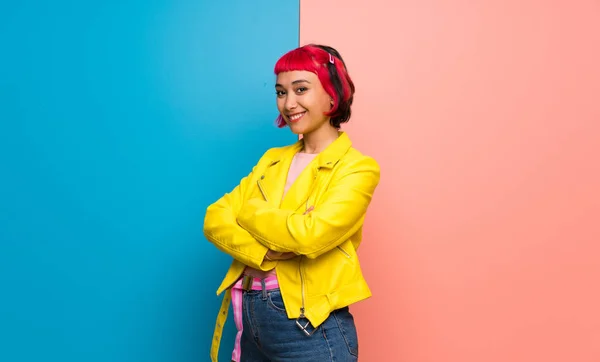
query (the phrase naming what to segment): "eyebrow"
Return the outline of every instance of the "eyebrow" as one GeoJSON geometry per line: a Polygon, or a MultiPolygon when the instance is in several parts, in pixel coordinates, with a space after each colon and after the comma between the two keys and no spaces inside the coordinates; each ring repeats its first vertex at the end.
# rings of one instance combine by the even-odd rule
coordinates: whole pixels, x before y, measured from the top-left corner
{"type": "MultiPolygon", "coordinates": [[[[308,80],[302,79],[298,79],[300,80],[296,80],[292,82],[292,86],[293,85],[300,83],[306,83],[311,84],[308,80]]],[[[284,87],[280,84],[278,83],[274,85],[276,86],[274,87],[284,87]]]]}

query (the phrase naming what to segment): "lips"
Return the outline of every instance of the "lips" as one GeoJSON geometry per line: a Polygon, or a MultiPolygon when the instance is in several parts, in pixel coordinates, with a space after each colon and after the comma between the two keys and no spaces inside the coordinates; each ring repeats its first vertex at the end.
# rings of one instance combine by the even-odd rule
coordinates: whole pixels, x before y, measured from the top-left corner
{"type": "Polygon", "coordinates": [[[306,112],[306,111],[304,112],[297,113],[290,115],[288,115],[288,118],[290,122],[295,123],[299,121],[304,115],[306,112]]]}

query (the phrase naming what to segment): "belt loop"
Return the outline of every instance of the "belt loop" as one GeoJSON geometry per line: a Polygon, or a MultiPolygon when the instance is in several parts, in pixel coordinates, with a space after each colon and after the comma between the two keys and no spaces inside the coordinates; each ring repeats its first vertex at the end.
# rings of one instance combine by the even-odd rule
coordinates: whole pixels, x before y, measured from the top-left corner
{"type": "Polygon", "coordinates": [[[246,291],[252,290],[253,279],[254,278],[248,275],[244,275],[242,282],[242,288],[245,292],[246,291]]]}
{"type": "Polygon", "coordinates": [[[267,293],[265,279],[263,278],[262,277],[261,281],[262,297],[263,301],[267,299],[267,293]]]}

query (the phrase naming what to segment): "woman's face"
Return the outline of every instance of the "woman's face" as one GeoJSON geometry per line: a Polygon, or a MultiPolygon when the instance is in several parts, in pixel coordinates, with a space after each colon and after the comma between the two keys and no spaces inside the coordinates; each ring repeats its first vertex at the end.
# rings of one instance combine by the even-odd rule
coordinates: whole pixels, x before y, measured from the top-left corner
{"type": "Polygon", "coordinates": [[[282,72],[277,75],[276,88],[278,110],[292,131],[293,133],[306,135],[319,129],[325,126],[330,126],[329,121],[330,117],[323,115],[331,109],[332,103],[331,98],[324,89],[316,74],[308,71],[290,71],[288,72],[282,72]]]}

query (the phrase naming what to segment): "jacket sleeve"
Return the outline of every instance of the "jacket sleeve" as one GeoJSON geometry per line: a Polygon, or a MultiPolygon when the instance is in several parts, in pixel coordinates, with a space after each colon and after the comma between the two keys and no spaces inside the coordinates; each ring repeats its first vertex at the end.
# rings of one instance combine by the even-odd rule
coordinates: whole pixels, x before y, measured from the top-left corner
{"type": "Polygon", "coordinates": [[[243,202],[243,198],[256,167],[249,175],[243,178],[238,186],[208,207],[206,212],[203,231],[206,238],[211,242],[220,250],[226,253],[247,266],[264,271],[273,269],[276,265],[276,261],[269,261],[264,259],[269,248],[259,242],[249,233],[238,225],[236,221],[236,216],[240,209],[243,202]]]}
{"type": "Polygon", "coordinates": [[[366,156],[345,166],[331,182],[329,189],[324,193],[322,201],[310,212],[304,215],[301,211],[296,212],[274,208],[261,199],[251,199],[244,204],[237,217],[237,223],[246,230],[266,247],[275,251],[283,252],[292,251],[300,255],[305,255],[310,258],[315,258],[341,244],[362,227],[365,215],[380,177],[380,168],[374,159],[366,156]]]}

